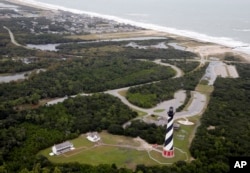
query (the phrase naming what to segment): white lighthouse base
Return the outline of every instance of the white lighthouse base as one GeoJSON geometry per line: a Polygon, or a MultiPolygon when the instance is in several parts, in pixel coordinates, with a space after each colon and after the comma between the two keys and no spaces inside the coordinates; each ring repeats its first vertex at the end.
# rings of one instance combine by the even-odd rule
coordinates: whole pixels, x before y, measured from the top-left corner
{"type": "Polygon", "coordinates": [[[174,156],[174,150],[164,150],[163,148],[162,156],[166,158],[173,158],[174,156]]]}

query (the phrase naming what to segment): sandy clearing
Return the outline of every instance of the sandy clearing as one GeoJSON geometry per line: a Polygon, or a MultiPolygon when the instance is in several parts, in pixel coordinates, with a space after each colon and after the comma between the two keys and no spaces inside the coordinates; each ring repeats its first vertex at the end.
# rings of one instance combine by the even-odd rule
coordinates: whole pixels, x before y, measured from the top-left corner
{"type": "Polygon", "coordinates": [[[178,123],[185,125],[194,125],[194,123],[187,120],[179,120],[178,123]]]}
{"type": "Polygon", "coordinates": [[[230,77],[234,78],[238,78],[239,76],[238,72],[237,71],[235,66],[231,65],[227,65],[228,70],[229,74],[230,77]]]}
{"type": "Polygon", "coordinates": [[[224,78],[228,77],[227,69],[225,64],[221,64],[219,65],[214,67],[214,70],[217,76],[220,76],[224,78]]]}

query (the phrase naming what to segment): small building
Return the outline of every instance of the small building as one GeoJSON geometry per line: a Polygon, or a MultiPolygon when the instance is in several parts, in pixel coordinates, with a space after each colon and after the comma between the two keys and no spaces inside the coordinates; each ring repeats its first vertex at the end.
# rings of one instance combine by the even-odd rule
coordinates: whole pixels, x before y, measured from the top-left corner
{"type": "Polygon", "coordinates": [[[92,133],[87,133],[87,139],[92,142],[97,142],[101,139],[97,132],[90,132],[92,133]]]}
{"type": "Polygon", "coordinates": [[[174,130],[179,130],[180,126],[180,124],[176,123],[174,123],[173,126],[174,130]]]}
{"type": "Polygon", "coordinates": [[[74,149],[74,147],[72,143],[68,141],[61,143],[53,146],[52,148],[52,152],[56,155],[59,155],[72,150],[74,149]]]}

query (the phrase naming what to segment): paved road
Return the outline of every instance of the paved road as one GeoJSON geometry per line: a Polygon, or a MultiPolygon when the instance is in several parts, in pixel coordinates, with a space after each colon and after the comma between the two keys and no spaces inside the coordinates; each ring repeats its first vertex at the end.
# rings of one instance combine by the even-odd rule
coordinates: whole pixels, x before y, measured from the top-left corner
{"type": "Polygon", "coordinates": [[[5,26],[2,27],[7,30],[9,33],[11,41],[14,45],[28,49],[30,48],[27,48],[27,47],[20,44],[16,41],[14,36],[10,29],[5,26]]]}
{"type": "Polygon", "coordinates": [[[156,110],[169,108],[171,106],[178,107],[182,105],[185,100],[186,96],[186,94],[184,90],[180,90],[176,92],[175,91],[174,97],[175,98],[167,101],[165,101],[159,104],[155,107],[147,109],[148,108],[142,108],[134,105],[129,102],[125,97],[120,95],[119,92],[120,91],[127,90],[130,88],[120,88],[122,89],[117,89],[104,92],[105,93],[107,93],[119,98],[122,102],[128,106],[133,109],[147,113],[147,115],[149,115],[153,114],[161,116],[162,112],[158,113],[154,112],[156,110]]]}
{"type": "Polygon", "coordinates": [[[172,78],[177,78],[183,76],[184,72],[179,68],[173,65],[166,63],[161,62],[161,61],[162,60],[158,59],[152,62],[154,62],[154,63],[165,66],[169,66],[176,71],[176,75],[172,78]]]}
{"type": "MultiPolygon", "coordinates": [[[[125,87],[123,88],[105,91],[104,93],[110,94],[114,96],[119,98],[122,102],[131,108],[140,111],[145,112],[146,114],[143,119],[145,121],[150,123],[150,120],[147,119],[147,117],[153,114],[156,115],[163,117],[167,117],[167,111],[171,105],[172,107],[177,108],[182,105],[185,100],[186,96],[186,94],[184,90],[180,90],[174,93],[174,99],[169,100],[163,102],[152,108],[147,109],[136,106],[132,104],[123,96],[118,93],[121,91],[127,90],[131,87],[125,87]],[[165,110],[161,112],[155,112],[155,110],[165,110]]],[[[199,114],[202,112],[206,105],[207,100],[205,95],[198,92],[196,91],[192,92],[193,96],[191,102],[191,103],[188,108],[187,111],[177,112],[175,115],[175,119],[192,116],[199,114]]],[[[176,70],[177,74],[173,77],[179,77],[183,75],[183,72],[179,69],[174,66],[170,65],[160,62],[160,60],[156,60],[155,63],[164,65],[169,66],[176,70]]],[[[62,98],[56,99],[47,103],[47,105],[50,105],[55,104],[59,102],[63,102],[64,100],[68,98],[68,97],[66,97],[62,98]]],[[[86,96],[92,94],[80,94],[86,96]]],[[[71,97],[75,97],[76,95],[72,96],[69,96],[71,97]]]]}
{"type": "Polygon", "coordinates": [[[207,102],[207,99],[205,95],[200,93],[201,92],[193,91],[192,92],[193,96],[192,101],[188,108],[187,107],[187,111],[178,112],[176,113],[174,118],[177,119],[185,117],[188,117],[196,115],[202,113],[202,112],[206,106],[207,102]]]}

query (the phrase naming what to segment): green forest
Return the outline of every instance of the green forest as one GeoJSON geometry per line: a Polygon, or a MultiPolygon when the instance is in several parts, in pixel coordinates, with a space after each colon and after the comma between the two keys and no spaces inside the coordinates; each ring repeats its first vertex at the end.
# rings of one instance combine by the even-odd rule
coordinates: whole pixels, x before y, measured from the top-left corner
{"type": "Polygon", "coordinates": [[[162,60],[162,62],[172,64],[178,67],[183,70],[184,73],[188,73],[193,71],[194,70],[198,67],[200,63],[195,61],[186,61],[188,60],[184,57],[183,59],[176,61],[178,60],[170,60],[166,59],[162,60]]]}
{"type": "Polygon", "coordinates": [[[139,61],[123,58],[89,58],[87,59],[75,58],[55,64],[49,68],[48,68],[46,72],[41,72],[37,75],[33,75],[29,76],[29,79],[22,82],[5,83],[0,85],[0,102],[8,102],[13,99],[12,104],[32,103],[34,104],[38,103],[39,99],[46,98],[63,97],[66,95],[70,95],[77,94],[81,92],[98,92],[118,88],[134,85],[146,83],[159,80],[167,79],[173,76],[175,72],[169,67],[168,68],[157,65],[151,62],[139,61]]]}
{"type": "MultiPolygon", "coordinates": [[[[30,172],[28,171],[49,172],[89,172],[87,171],[97,172],[101,170],[115,172],[134,172],[123,168],[118,168],[114,165],[101,165],[97,166],[85,165],[74,163],[56,165],[51,163],[44,157],[35,155],[39,150],[50,146],[57,142],[67,139],[75,138],[81,133],[88,131],[89,129],[108,130],[110,133],[131,136],[139,136],[151,143],[162,143],[162,136],[164,136],[165,127],[157,127],[153,125],[148,125],[138,121],[133,122],[132,125],[124,130],[121,125],[128,120],[138,115],[124,105],[117,99],[111,96],[103,94],[97,94],[92,96],[71,98],[62,103],[52,106],[47,106],[32,110],[15,111],[8,105],[1,106],[1,131],[0,136],[1,140],[1,171],[7,170],[10,172],[30,172]]],[[[248,151],[250,151],[249,126],[250,109],[245,103],[249,103],[250,82],[249,77],[250,71],[246,64],[236,65],[241,77],[238,79],[230,79],[218,78],[215,84],[215,90],[211,96],[211,100],[206,111],[201,119],[201,125],[198,129],[190,148],[192,155],[195,159],[190,163],[180,161],[170,166],[161,166],[147,167],[143,165],[138,165],[135,171],[150,172],[202,172],[228,172],[229,168],[228,163],[228,156],[234,156],[249,155],[248,151]],[[210,131],[209,126],[216,127],[210,131]]]]}
{"type": "MultiPolygon", "coordinates": [[[[44,156],[36,154],[41,150],[63,141],[73,139],[84,133],[91,131],[96,131],[100,132],[104,130],[112,134],[134,137],[140,137],[149,143],[162,145],[164,139],[166,127],[149,124],[139,120],[132,121],[130,126],[123,128],[125,123],[137,117],[138,113],[130,109],[117,98],[102,92],[107,90],[142,84],[143,85],[130,88],[127,93],[127,99],[134,104],[146,108],[151,107],[162,101],[173,98],[173,93],[180,89],[187,90],[188,98],[199,82],[207,66],[197,69],[198,62],[191,62],[197,55],[191,52],[173,49],[159,49],[155,48],[145,49],[138,49],[127,47],[128,41],[109,42],[78,43],[85,40],[69,40],[66,34],[51,34],[47,31],[59,31],[63,33],[65,24],[71,27],[73,23],[69,21],[62,23],[56,21],[52,24],[50,20],[44,17],[33,18],[17,17],[1,19],[1,26],[7,26],[15,35],[17,41],[22,44],[69,43],[58,46],[58,52],[43,51],[15,46],[11,43],[8,33],[4,28],[0,26],[0,71],[1,75],[11,74],[43,68],[47,70],[37,74],[32,72],[27,79],[8,83],[0,83],[0,173],[163,173],[229,173],[229,156],[250,156],[250,108],[248,104],[250,100],[250,71],[249,64],[237,63],[235,64],[240,77],[235,79],[229,78],[217,78],[208,106],[200,120],[200,124],[190,145],[190,151],[193,159],[189,162],[180,161],[167,166],[153,166],[137,165],[135,170],[124,168],[119,168],[114,164],[91,165],[75,163],[56,164],[51,162],[44,156]],[[161,66],[149,61],[142,61],[138,59],[155,60],[160,58],[164,62],[176,65],[186,73],[183,77],[173,79],[175,72],[169,67],[161,66]],[[64,102],[53,105],[40,104],[41,100],[46,100],[65,96],[69,96],[64,102]],[[30,30],[35,22],[39,23],[33,29],[37,34],[32,34],[30,30]],[[93,94],[86,96],[77,95],[84,92],[93,94]],[[46,24],[50,30],[41,28],[46,24]],[[26,57],[30,63],[23,63],[26,57]],[[25,105],[31,105],[27,108],[21,108],[25,105]],[[71,97],[75,93],[77,97],[71,97]]],[[[140,45],[153,45],[163,41],[167,43],[175,40],[169,38],[165,40],[150,40],[134,41],[140,45]]],[[[7,13],[17,14],[18,11],[0,9],[1,16],[7,13]]],[[[224,60],[231,61],[240,61],[237,57],[227,55],[224,60]]],[[[31,10],[30,8],[22,7],[26,10],[31,10]]]]}
{"type": "Polygon", "coordinates": [[[159,103],[166,100],[171,99],[174,97],[174,93],[178,90],[182,89],[184,90],[191,91],[195,89],[196,85],[197,85],[204,74],[207,66],[202,67],[197,70],[189,73],[188,73],[182,77],[178,78],[173,78],[165,80],[151,84],[129,88],[128,93],[127,91],[126,97],[131,103],[140,107],[146,108],[150,108],[155,106],[159,103]]]}

